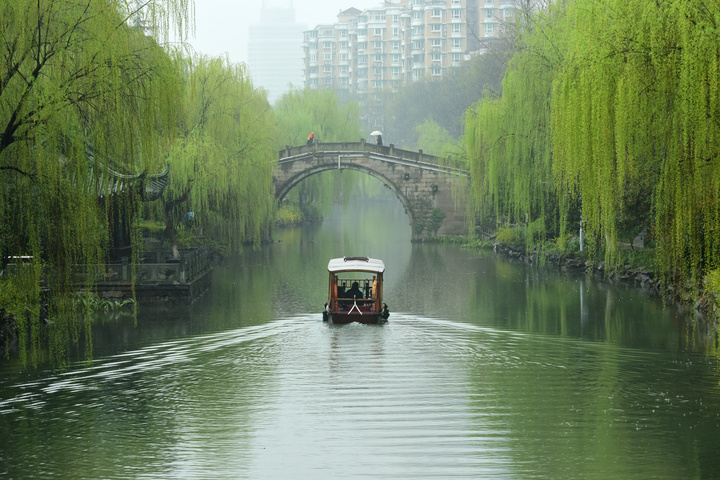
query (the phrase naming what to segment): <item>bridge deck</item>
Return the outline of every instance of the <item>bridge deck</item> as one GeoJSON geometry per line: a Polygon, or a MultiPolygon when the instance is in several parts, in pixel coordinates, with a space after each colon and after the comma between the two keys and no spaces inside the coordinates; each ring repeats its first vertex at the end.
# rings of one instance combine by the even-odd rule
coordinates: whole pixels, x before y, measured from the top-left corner
{"type": "Polygon", "coordinates": [[[426,154],[421,150],[416,152],[395,148],[392,144],[384,146],[363,142],[332,142],[330,143],[315,143],[307,145],[292,147],[288,146],[284,149],[279,151],[279,164],[290,162],[318,154],[356,156],[373,156],[393,163],[408,164],[421,168],[439,170],[464,176],[470,174],[467,170],[445,165],[441,158],[433,155],[426,154]]]}

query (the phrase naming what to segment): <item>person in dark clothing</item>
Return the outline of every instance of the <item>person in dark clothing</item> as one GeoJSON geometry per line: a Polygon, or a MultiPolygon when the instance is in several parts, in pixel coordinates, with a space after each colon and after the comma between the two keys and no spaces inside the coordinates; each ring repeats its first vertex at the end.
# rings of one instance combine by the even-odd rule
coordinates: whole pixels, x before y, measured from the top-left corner
{"type": "Polygon", "coordinates": [[[354,281],[356,282],[353,282],[351,287],[346,293],[346,298],[362,299],[364,298],[363,294],[359,287],[358,281],[354,281]]]}
{"type": "Polygon", "coordinates": [[[308,136],[307,143],[307,145],[311,145],[314,141],[314,132],[310,132],[312,133],[308,136]]]}
{"type": "Polygon", "coordinates": [[[383,136],[379,135],[377,137],[377,145],[382,146],[383,144],[382,137],[383,136]]]}

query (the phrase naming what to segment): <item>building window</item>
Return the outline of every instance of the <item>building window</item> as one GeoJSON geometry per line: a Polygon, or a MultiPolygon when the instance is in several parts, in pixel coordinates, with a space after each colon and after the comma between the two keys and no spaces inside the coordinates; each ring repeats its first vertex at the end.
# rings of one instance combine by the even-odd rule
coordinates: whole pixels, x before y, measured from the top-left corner
{"type": "Polygon", "coordinates": [[[373,55],[373,60],[376,62],[382,62],[383,58],[383,55],[381,54],[377,54],[373,55]]]}
{"type": "Polygon", "coordinates": [[[504,15],[504,19],[511,19],[513,18],[514,10],[511,8],[507,8],[503,10],[504,15]]]}
{"type": "Polygon", "coordinates": [[[461,54],[459,53],[453,53],[452,56],[452,61],[453,65],[459,65],[461,61],[461,54]]]}
{"type": "Polygon", "coordinates": [[[415,11],[414,10],[412,19],[415,21],[419,20],[423,20],[423,12],[421,11],[415,11]]]}
{"type": "Polygon", "coordinates": [[[435,33],[439,33],[441,30],[441,24],[431,24],[431,32],[435,33]]]}
{"type": "Polygon", "coordinates": [[[435,76],[439,76],[442,74],[442,70],[441,67],[433,67],[431,70],[432,75],[435,76]]]}
{"type": "Polygon", "coordinates": [[[343,30],[345,29],[341,30],[340,31],[340,37],[342,38],[346,38],[347,36],[347,32],[348,34],[347,30],[343,30]]]}
{"type": "Polygon", "coordinates": [[[329,53],[325,53],[323,57],[325,62],[331,61],[332,55],[329,53]]]}
{"type": "Polygon", "coordinates": [[[344,41],[340,42],[340,48],[343,49],[347,49],[348,47],[348,43],[347,41],[344,41]]]}
{"type": "Polygon", "coordinates": [[[326,41],[324,43],[323,41],[323,46],[325,49],[329,49],[332,48],[332,42],[326,41]]]}
{"type": "Polygon", "coordinates": [[[382,36],[382,33],[383,29],[381,28],[375,28],[374,31],[374,35],[377,36],[382,36]]]}
{"type": "Polygon", "coordinates": [[[392,63],[395,64],[399,64],[400,62],[400,56],[399,54],[396,54],[392,55],[392,63]]]}
{"type": "Polygon", "coordinates": [[[458,49],[462,48],[462,39],[453,39],[452,48],[454,49],[458,49]]]}
{"type": "Polygon", "coordinates": [[[399,51],[400,49],[400,42],[395,41],[393,42],[392,43],[392,50],[395,51],[399,51]]]}
{"type": "Polygon", "coordinates": [[[453,9],[452,12],[452,19],[455,20],[460,20],[462,17],[462,10],[460,9],[453,9]]]}
{"type": "Polygon", "coordinates": [[[485,0],[485,5],[488,6],[493,6],[494,4],[494,0],[485,0]]]}
{"type": "Polygon", "coordinates": [[[441,44],[442,40],[440,39],[431,39],[431,47],[441,47],[441,44]]]}
{"type": "Polygon", "coordinates": [[[485,24],[485,34],[488,35],[492,35],[494,32],[494,24],[490,23],[486,23],[488,24],[485,24]]]}
{"type": "Polygon", "coordinates": [[[393,38],[395,38],[399,37],[400,29],[396,27],[395,26],[392,30],[392,34],[393,38]]]}
{"type": "Polygon", "coordinates": [[[347,62],[348,60],[348,54],[346,53],[341,53],[340,56],[340,61],[343,62],[347,62]]]}
{"type": "Polygon", "coordinates": [[[393,67],[392,70],[392,76],[395,77],[399,77],[401,71],[399,67],[393,67]]]}
{"type": "Polygon", "coordinates": [[[382,41],[374,41],[373,43],[373,47],[377,50],[381,50],[382,48],[382,41]]]}
{"type": "Polygon", "coordinates": [[[317,61],[317,54],[310,54],[309,59],[310,62],[312,63],[316,63],[317,61]]]}
{"type": "Polygon", "coordinates": [[[485,18],[488,19],[493,19],[494,17],[493,9],[486,9],[486,13],[485,18]]]}
{"type": "Polygon", "coordinates": [[[381,76],[383,72],[382,71],[382,67],[374,67],[373,70],[373,74],[376,76],[381,76]]]}
{"type": "Polygon", "coordinates": [[[382,86],[382,80],[373,80],[373,87],[376,88],[381,88],[382,86]]]}
{"type": "Polygon", "coordinates": [[[434,61],[441,61],[441,57],[442,57],[440,53],[432,53],[431,56],[431,60],[434,61]]]}
{"type": "Polygon", "coordinates": [[[326,63],[323,67],[323,72],[326,73],[327,73],[331,72],[331,65],[327,64],[326,63]]]}
{"type": "Polygon", "coordinates": [[[392,16],[392,24],[399,24],[399,15],[395,14],[393,15],[392,16]]]}
{"type": "Polygon", "coordinates": [[[460,35],[461,33],[461,24],[452,24],[452,34],[455,35],[460,35]]]}
{"type": "Polygon", "coordinates": [[[432,11],[432,17],[441,17],[441,12],[442,12],[440,8],[433,8],[432,11]]]}

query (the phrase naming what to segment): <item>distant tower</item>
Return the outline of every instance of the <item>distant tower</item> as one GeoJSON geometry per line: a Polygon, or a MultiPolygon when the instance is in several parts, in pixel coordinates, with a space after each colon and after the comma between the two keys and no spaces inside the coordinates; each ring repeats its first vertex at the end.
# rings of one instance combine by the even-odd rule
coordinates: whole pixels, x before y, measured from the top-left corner
{"type": "Polygon", "coordinates": [[[292,0],[263,0],[260,23],[249,26],[248,53],[248,62],[249,72],[256,87],[262,87],[269,91],[269,99],[272,103],[288,90],[289,84],[302,87],[303,83],[303,33],[307,25],[296,23],[292,0]]]}

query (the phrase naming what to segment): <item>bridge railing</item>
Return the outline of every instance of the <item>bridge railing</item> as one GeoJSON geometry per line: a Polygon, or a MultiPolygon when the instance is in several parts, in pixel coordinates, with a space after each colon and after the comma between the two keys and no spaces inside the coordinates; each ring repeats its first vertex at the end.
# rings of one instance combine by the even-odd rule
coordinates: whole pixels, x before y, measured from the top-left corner
{"type": "Polygon", "coordinates": [[[436,156],[423,153],[423,150],[415,151],[410,151],[397,148],[392,144],[386,146],[363,141],[359,142],[340,142],[318,143],[294,147],[288,146],[284,149],[279,151],[279,160],[305,154],[310,154],[318,152],[355,152],[359,151],[368,152],[391,156],[407,160],[425,163],[429,163],[435,165],[439,165],[439,160],[436,156]]]}

